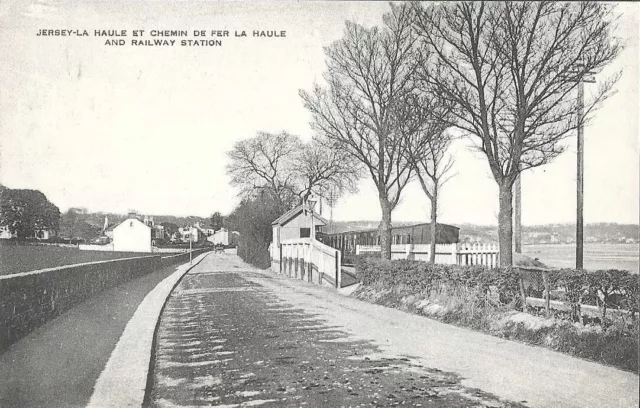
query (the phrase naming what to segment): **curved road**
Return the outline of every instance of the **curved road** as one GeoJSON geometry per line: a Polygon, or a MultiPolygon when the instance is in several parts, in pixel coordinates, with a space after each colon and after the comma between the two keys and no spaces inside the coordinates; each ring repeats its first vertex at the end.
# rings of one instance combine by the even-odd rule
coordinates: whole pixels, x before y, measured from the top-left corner
{"type": "Polygon", "coordinates": [[[230,254],[212,254],[187,274],[173,292],[162,315],[157,336],[149,405],[154,407],[215,406],[233,407],[254,406],[274,407],[401,406],[462,407],[470,406],[591,407],[638,407],[638,379],[637,375],[540,348],[505,340],[342,296],[335,291],[252,268],[230,254]]]}

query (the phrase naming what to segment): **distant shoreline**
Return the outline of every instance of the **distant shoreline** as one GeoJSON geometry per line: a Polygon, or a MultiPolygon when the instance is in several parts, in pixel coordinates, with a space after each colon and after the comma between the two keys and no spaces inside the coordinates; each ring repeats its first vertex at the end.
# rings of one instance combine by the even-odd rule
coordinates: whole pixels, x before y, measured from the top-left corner
{"type": "MultiPolygon", "coordinates": [[[[639,256],[640,244],[636,243],[585,243],[584,248],[584,267],[588,270],[601,270],[612,269],[627,270],[631,272],[638,273],[640,269],[640,261],[639,256]]],[[[551,267],[566,268],[571,268],[575,267],[575,244],[523,244],[523,254],[536,258],[551,267]]]]}

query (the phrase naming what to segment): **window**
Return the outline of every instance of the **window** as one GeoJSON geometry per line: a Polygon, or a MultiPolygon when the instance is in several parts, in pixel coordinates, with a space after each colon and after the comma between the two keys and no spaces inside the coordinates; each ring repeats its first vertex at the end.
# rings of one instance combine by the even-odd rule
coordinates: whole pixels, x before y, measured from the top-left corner
{"type": "Polygon", "coordinates": [[[309,228],[300,228],[300,238],[309,238],[310,236],[311,229],[309,228]]]}

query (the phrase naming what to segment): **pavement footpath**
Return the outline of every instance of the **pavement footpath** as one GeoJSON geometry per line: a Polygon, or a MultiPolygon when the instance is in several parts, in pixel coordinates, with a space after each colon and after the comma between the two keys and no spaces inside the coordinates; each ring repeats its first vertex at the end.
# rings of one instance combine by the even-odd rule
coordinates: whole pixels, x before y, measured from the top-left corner
{"type": "MultiPolygon", "coordinates": [[[[170,277],[185,274],[188,264],[179,267],[169,266],[110,289],[80,304],[45,324],[11,346],[0,357],[0,408],[84,407],[88,404],[96,383],[120,340],[124,330],[149,293],[153,293],[158,284],[170,277]]],[[[148,367],[149,357],[147,352],[146,366],[141,367],[148,367]]]]}

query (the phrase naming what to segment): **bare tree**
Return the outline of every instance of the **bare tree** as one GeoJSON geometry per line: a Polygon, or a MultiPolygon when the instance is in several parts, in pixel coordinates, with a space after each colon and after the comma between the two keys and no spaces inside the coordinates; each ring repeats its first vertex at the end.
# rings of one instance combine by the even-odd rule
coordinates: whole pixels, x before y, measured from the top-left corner
{"type": "Polygon", "coordinates": [[[452,107],[443,102],[437,95],[430,95],[428,88],[426,92],[409,99],[410,106],[404,111],[407,115],[402,125],[406,137],[405,154],[423,191],[430,201],[431,210],[430,241],[430,262],[435,264],[438,204],[439,193],[446,182],[453,176],[451,172],[455,160],[448,152],[452,139],[451,133],[446,130],[452,120],[452,107]]]}
{"type": "Polygon", "coordinates": [[[332,191],[334,197],[339,197],[348,192],[353,193],[357,191],[357,182],[361,172],[360,168],[340,146],[315,136],[311,142],[303,145],[295,160],[294,171],[296,175],[294,186],[294,192],[303,202],[313,194],[322,197],[328,197],[332,191]]]}
{"type": "Polygon", "coordinates": [[[292,206],[305,200],[312,194],[325,196],[331,188],[338,194],[357,191],[356,181],[359,175],[359,169],[349,160],[343,150],[332,144],[324,143],[316,138],[308,143],[302,142],[299,137],[287,133],[273,134],[261,132],[255,137],[237,142],[228,154],[230,162],[226,169],[231,178],[231,184],[240,187],[243,195],[252,197],[267,193],[276,200],[282,211],[286,210],[292,206]]]}
{"type": "Polygon", "coordinates": [[[282,211],[286,211],[297,199],[292,193],[291,183],[294,177],[294,160],[301,150],[302,143],[298,137],[284,132],[277,134],[272,134],[260,131],[254,138],[242,140],[235,143],[231,151],[227,153],[230,161],[227,167],[227,173],[231,178],[231,185],[239,187],[243,196],[253,196],[257,193],[267,193],[274,199],[282,211]]]}
{"type": "MultiPolygon", "coordinates": [[[[486,155],[493,176],[499,188],[499,235],[501,265],[512,265],[512,185],[521,171],[548,163],[565,150],[563,140],[579,126],[580,119],[575,114],[577,105],[574,93],[578,83],[593,71],[598,71],[612,61],[620,53],[621,45],[612,35],[614,21],[609,5],[594,2],[566,3],[545,1],[541,2],[461,2],[427,6],[415,5],[417,30],[431,58],[430,64],[425,64],[420,72],[421,76],[441,97],[457,106],[455,118],[451,123],[469,134],[478,149],[486,155]]],[[[619,75],[615,75],[603,82],[586,105],[586,118],[609,96],[619,75]]]]}
{"type": "Polygon", "coordinates": [[[337,143],[368,171],[377,188],[382,217],[379,229],[381,241],[381,257],[389,259],[391,247],[391,213],[399,202],[402,191],[411,178],[412,168],[403,153],[405,141],[399,127],[399,111],[404,105],[402,101],[413,89],[416,64],[414,50],[415,36],[413,32],[410,8],[406,5],[397,6],[391,5],[391,12],[384,16],[383,28],[374,27],[369,29],[347,21],[343,38],[326,47],[327,69],[324,77],[329,86],[325,88],[316,85],[312,94],[301,90],[300,95],[313,116],[312,126],[323,136],[337,143]]]}

